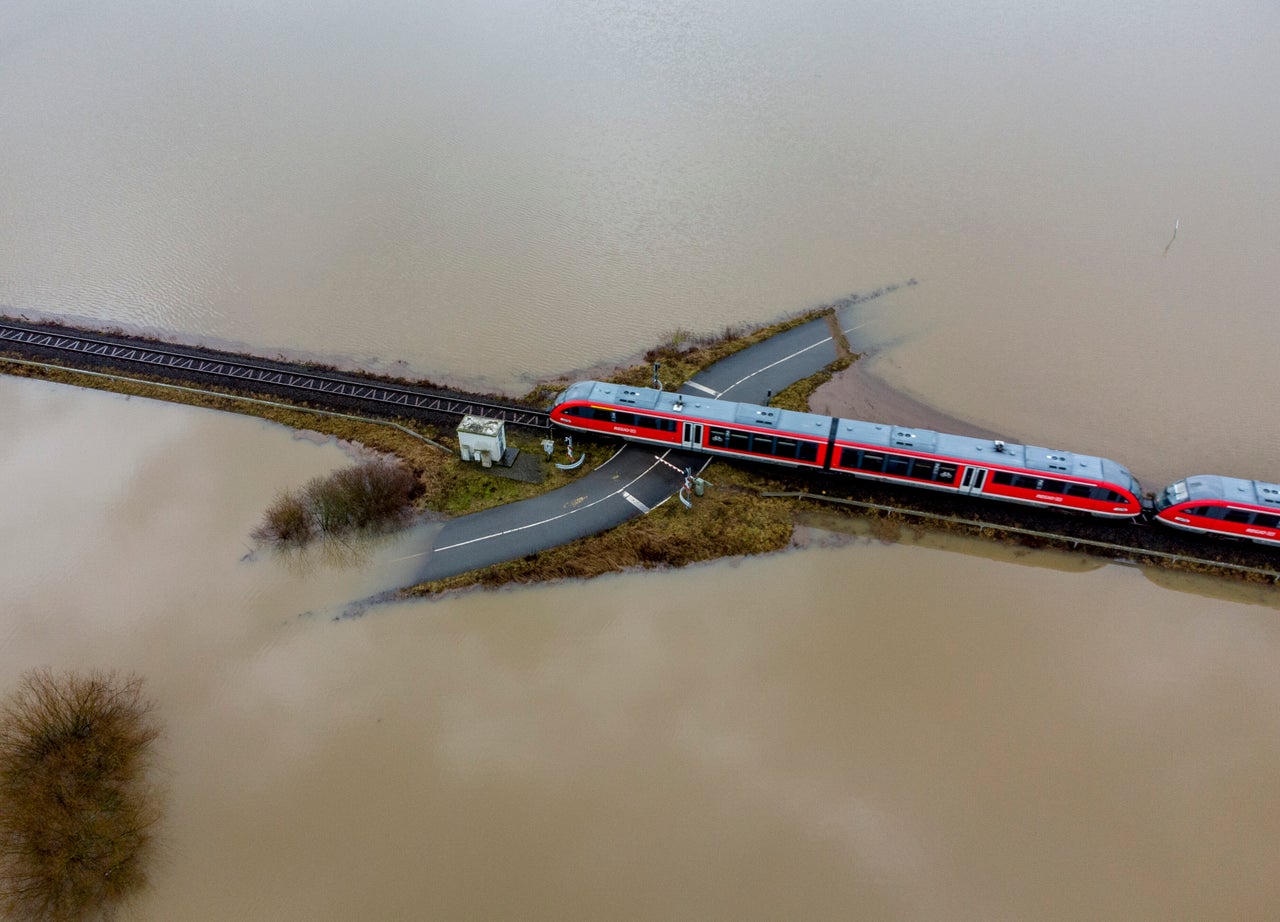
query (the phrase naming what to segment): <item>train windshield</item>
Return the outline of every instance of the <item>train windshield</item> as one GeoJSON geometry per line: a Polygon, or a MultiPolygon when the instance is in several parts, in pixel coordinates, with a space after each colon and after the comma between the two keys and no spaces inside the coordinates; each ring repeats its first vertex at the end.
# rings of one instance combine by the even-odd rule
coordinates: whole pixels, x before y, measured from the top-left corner
{"type": "Polygon", "coordinates": [[[1168,486],[1156,499],[1156,506],[1157,510],[1162,510],[1178,503],[1185,501],[1189,495],[1185,481],[1179,481],[1168,486]]]}

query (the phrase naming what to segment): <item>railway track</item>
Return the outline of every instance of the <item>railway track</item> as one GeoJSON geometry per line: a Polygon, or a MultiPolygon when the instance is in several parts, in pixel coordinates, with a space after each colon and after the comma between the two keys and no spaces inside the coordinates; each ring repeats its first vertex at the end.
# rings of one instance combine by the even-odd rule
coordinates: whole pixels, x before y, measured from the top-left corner
{"type": "MultiPolygon", "coordinates": [[[[154,376],[188,384],[234,384],[239,388],[299,399],[312,406],[354,408],[382,417],[415,417],[436,420],[472,414],[504,419],[510,424],[540,430],[550,429],[549,413],[525,405],[497,402],[487,397],[416,386],[354,374],[345,374],[305,365],[63,327],[16,321],[0,316],[0,351],[18,352],[25,358],[57,359],[74,370],[97,371],[106,368],[145,369],[154,376]]],[[[1029,521],[1009,514],[1010,521],[967,521],[963,506],[932,510],[838,499],[806,489],[779,494],[947,520],[1083,546],[1107,550],[1106,557],[1119,552],[1185,561],[1280,583],[1273,557],[1251,547],[1187,547],[1185,536],[1157,534],[1135,543],[1132,530],[1121,537],[1107,531],[1114,523],[1029,521]]]]}
{"type": "Polygon", "coordinates": [[[231,384],[283,396],[303,398],[309,403],[358,409],[386,416],[406,416],[430,419],[470,414],[502,419],[511,425],[541,430],[550,428],[549,414],[533,407],[497,402],[482,396],[399,384],[363,376],[320,370],[308,366],[191,347],[182,347],[75,329],[17,322],[7,318],[0,320],[0,345],[30,356],[60,356],[79,366],[144,368],[163,377],[184,382],[231,384]]]}

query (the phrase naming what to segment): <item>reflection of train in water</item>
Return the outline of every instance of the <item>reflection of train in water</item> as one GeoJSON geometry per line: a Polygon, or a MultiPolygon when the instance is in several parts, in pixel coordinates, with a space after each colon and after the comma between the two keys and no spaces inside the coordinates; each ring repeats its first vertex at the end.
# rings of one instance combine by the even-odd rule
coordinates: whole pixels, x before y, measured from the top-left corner
{"type": "MultiPolygon", "coordinates": [[[[736,402],[593,381],[581,381],[561,392],[550,412],[553,422],[568,429],[618,436],[631,441],[828,472],[1001,501],[1069,510],[1115,519],[1133,519],[1150,507],[1137,480],[1120,463],[1100,457],[736,402]]],[[[1155,520],[1176,528],[1280,545],[1280,486],[1215,476],[1196,476],[1167,487],[1154,502],[1155,520]]]]}

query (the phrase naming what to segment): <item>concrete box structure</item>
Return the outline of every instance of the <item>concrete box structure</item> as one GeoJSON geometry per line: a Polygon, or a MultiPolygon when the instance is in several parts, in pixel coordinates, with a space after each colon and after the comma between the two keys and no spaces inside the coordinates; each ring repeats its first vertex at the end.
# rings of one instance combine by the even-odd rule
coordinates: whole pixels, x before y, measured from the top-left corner
{"type": "Polygon", "coordinates": [[[466,414],[458,426],[457,431],[461,458],[465,461],[479,460],[486,467],[490,467],[495,462],[502,463],[507,451],[504,421],[466,414]]]}

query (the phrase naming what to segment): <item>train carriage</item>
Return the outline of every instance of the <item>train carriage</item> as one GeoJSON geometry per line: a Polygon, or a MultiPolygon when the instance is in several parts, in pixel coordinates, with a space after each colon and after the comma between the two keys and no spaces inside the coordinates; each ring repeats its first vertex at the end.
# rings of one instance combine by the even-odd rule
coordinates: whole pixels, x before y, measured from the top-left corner
{"type": "Polygon", "coordinates": [[[1106,517],[1131,518],[1141,513],[1141,487],[1124,467],[1108,459],[887,425],[601,382],[577,382],[559,396],[550,414],[553,421],[566,428],[620,436],[629,440],[803,468],[827,470],[859,477],[1042,507],[1067,509],[1106,517]]]}
{"type": "Polygon", "coordinates": [[[629,440],[732,457],[741,457],[800,467],[824,468],[832,423],[831,417],[661,391],[592,381],[579,382],[562,393],[551,410],[552,421],[569,429],[619,436],[629,440]]]}
{"type": "Polygon", "coordinates": [[[1196,475],[1173,483],[1158,495],[1155,502],[1155,519],[1162,524],[1186,531],[1247,540],[1266,545],[1280,546],[1280,485],[1217,475],[1196,475]]]}
{"type": "Polygon", "coordinates": [[[868,422],[841,419],[836,427],[833,470],[878,480],[904,482],[914,486],[949,491],[1015,503],[1076,511],[1104,517],[1131,518],[1141,513],[1141,487],[1124,466],[1109,459],[1068,452],[868,422]]]}

